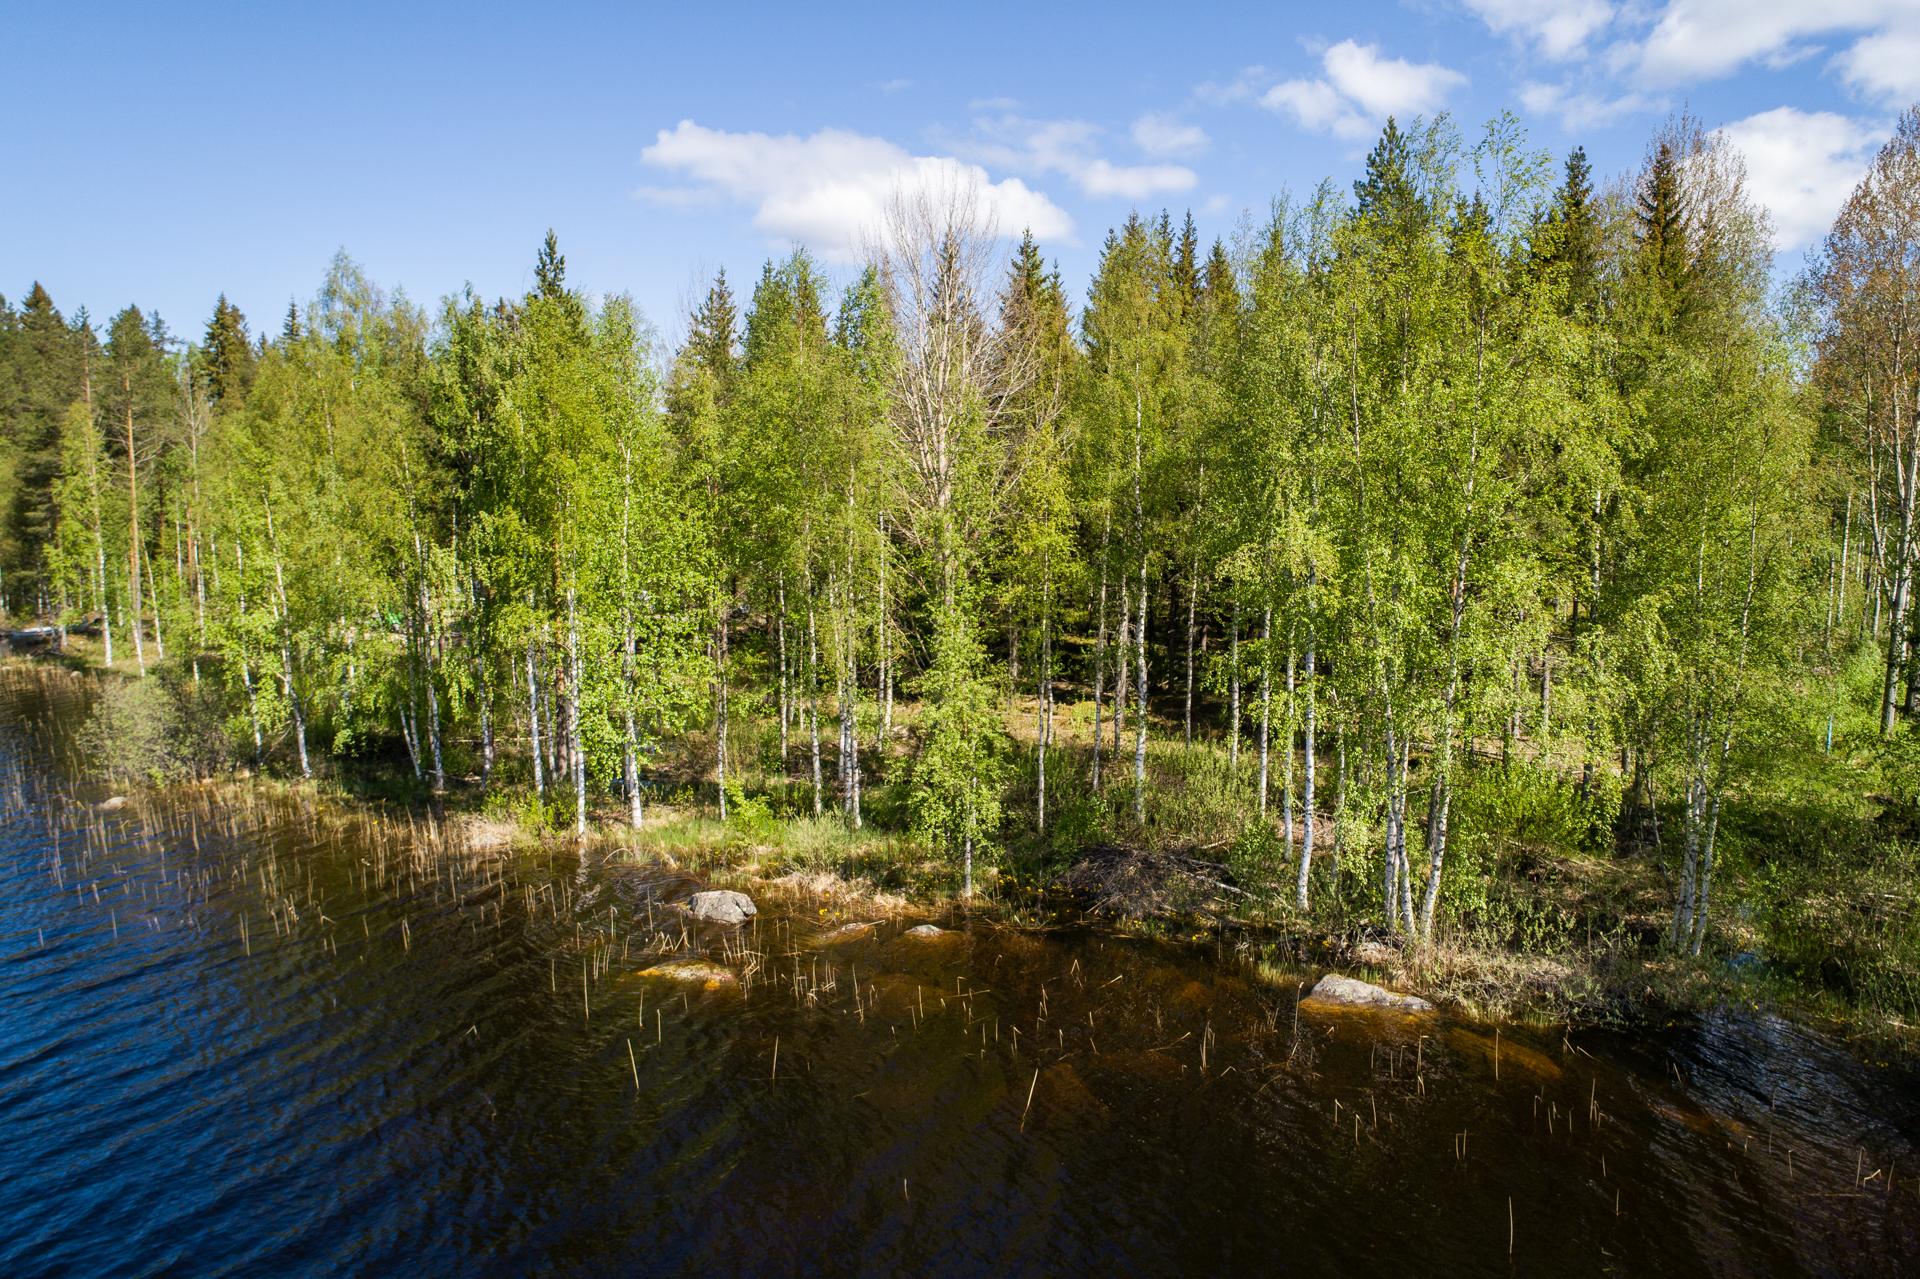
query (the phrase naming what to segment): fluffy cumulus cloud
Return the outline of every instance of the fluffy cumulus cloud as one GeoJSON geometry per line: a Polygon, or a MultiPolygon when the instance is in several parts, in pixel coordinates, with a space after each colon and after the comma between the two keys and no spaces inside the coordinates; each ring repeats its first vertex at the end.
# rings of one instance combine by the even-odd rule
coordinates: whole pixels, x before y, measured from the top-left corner
{"type": "Polygon", "coordinates": [[[1329,47],[1322,56],[1322,78],[1288,80],[1272,86],[1258,99],[1267,108],[1292,116],[1302,127],[1356,140],[1370,136],[1389,115],[1406,116],[1430,113],[1442,106],[1450,92],[1466,83],[1464,75],[1438,63],[1418,63],[1382,56],[1377,45],[1362,45],[1350,39],[1329,47]]]}
{"type": "Polygon", "coordinates": [[[1820,238],[1869,164],[1880,139],[1876,131],[1846,117],[1826,111],[1804,112],[1792,107],[1779,107],[1724,126],[1719,133],[1745,157],[1749,192],[1772,213],[1777,250],[1790,251],[1803,248],[1820,238]]]}
{"type": "Polygon", "coordinates": [[[1821,41],[1837,41],[1845,46],[1835,59],[1843,74],[1856,88],[1882,99],[1897,100],[1913,92],[1920,82],[1915,53],[1920,50],[1920,4],[1909,0],[1672,0],[1668,1],[1643,39],[1622,45],[1620,59],[1651,84],[1675,85],[1726,75],[1754,60],[1777,67],[1821,51],[1821,41]]]}
{"type": "Polygon", "coordinates": [[[1149,113],[1138,117],[1132,125],[1131,136],[1142,152],[1156,156],[1180,156],[1200,153],[1208,147],[1210,140],[1202,128],[1165,114],[1149,113]]]}
{"type": "Polygon", "coordinates": [[[1880,30],[1860,39],[1835,60],[1846,82],[1865,97],[1890,105],[1902,105],[1920,98],[1920,5],[1902,23],[1880,30]]]}
{"type": "Polygon", "coordinates": [[[1629,115],[1657,112],[1661,106],[1660,101],[1636,92],[1611,95],[1571,87],[1565,84],[1526,82],[1519,87],[1519,99],[1529,113],[1557,116],[1565,128],[1571,131],[1605,127],[1629,115]]]}
{"type": "Polygon", "coordinates": [[[972,189],[1002,234],[1028,229],[1041,241],[1070,242],[1074,226],[1068,215],[1049,199],[1017,178],[994,179],[983,167],[949,156],[917,156],[886,140],[833,128],[806,135],[718,131],[684,119],[672,130],[662,130],[641,155],[645,164],[678,177],[681,185],[643,190],[644,197],[668,204],[718,198],[753,206],[753,225],[770,236],[809,247],[831,260],[851,262],[880,230],[888,201],[899,191],[972,189]]]}
{"type": "Polygon", "coordinates": [[[1615,14],[1613,6],[1605,0],[1463,0],[1467,8],[1480,18],[1493,32],[1526,39],[1546,57],[1557,60],[1574,58],[1584,53],[1589,40],[1608,26],[1615,14]]]}
{"type": "Polygon", "coordinates": [[[1166,193],[1190,190],[1199,181],[1196,172],[1185,166],[1171,163],[1117,164],[1099,155],[1103,133],[1096,125],[1076,120],[1038,120],[1008,112],[974,118],[972,135],[955,141],[951,149],[964,158],[1009,172],[1035,177],[1063,176],[1090,197],[1144,200],[1166,193]]]}

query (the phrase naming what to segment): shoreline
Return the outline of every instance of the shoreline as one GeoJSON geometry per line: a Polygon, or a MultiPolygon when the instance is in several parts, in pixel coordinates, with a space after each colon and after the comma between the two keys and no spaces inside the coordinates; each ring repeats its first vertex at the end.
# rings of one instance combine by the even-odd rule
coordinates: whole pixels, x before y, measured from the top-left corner
{"type": "MultiPolygon", "coordinates": [[[[1289,907],[1232,913],[1212,901],[1197,909],[1131,912],[1090,909],[1009,865],[985,870],[982,891],[970,902],[937,876],[922,874],[896,886],[877,881],[855,858],[791,853],[798,836],[817,834],[822,820],[765,815],[724,827],[706,806],[654,804],[643,828],[627,827],[604,796],[590,816],[588,847],[721,887],[803,901],[848,923],[879,917],[978,920],[1029,930],[1095,929],[1177,945],[1211,944],[1219,958],[1275,991],[1295,987],[1302,971],[1337,972],[1431,999],[1449,1016],[1486,1025],[1630,1027],[1727,1008],[1772,1012],[1865,1049],[1907,1056],[1920,1055],[1920,1029],[1878,1009],[1860,1007],[1767,970],[1764,961],[1743,966],[1623,942],[1619,932],[1582,951],[1475,945],[1448,935],[1418,949],[1363,923],[1342,928],[1294,916],[1289,907]]],[[[224,775],[164,783],[260,794],[309,795],[355,814],[426,823],[429,840],[456,838],[468,852],[535,853],[579,848],[576,837],[526,820],[530,796],[512,785],[481,792],[471,777],[438,796],[417,794],[405,772],[364,759],[330,762],[319,776],[303,779],[233,764],[224,775]]],[[[91,679],[132,675],[102,669],[82,655],[45,652],[5,655],[0,664],[91,679]]],[[[112,794],[133,794],[142,786],[98,782],[112,794]]]]}

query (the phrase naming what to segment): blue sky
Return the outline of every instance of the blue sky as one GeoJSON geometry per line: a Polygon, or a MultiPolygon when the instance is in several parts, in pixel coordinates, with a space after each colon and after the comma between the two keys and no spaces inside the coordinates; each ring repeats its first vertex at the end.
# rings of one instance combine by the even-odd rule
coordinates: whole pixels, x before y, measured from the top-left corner
{"type": "Polygon", "coordinates": [[[1079,296],[1104,232],[1132,208],[1193,210],[1204,236],[1226,235],[1280,191],[1351,179],[1384,117],[1450,112],[1469,133],[1503,107],[1521,115],[1533,143],[1558,155],[1582,142],[1603,178],[1634,167],[1653,127],[1685,106],[1746,153],[1751,191],[1774,211],[1782,264],[1797,263],[1920,87],[1920,0],[1359,0],[1338,5],[1062,6],[1032,4],[782,6],[250,6],[9,3],[0,9],[9,111],[0,138],[0,290],[16,299],[38,278],[67,312],[84,303],[98,320],[130,301],[160,312],[178,335],[197,337],[222,290],[259,326],[275,328],[289,298],[311,297],[334,250],[344,247],[379,282],[429,304],[469,281],[486,296],[525,290],[541,234],[554,226],[579,288],[631,293],[666,337],[678,335],[689,299],[721,265],[745,288],[764,259],[803,239],[843,278],[880,201],[895,184],[957,174],[976,180],[1003,227],[1033,226],[1079,296]]]}

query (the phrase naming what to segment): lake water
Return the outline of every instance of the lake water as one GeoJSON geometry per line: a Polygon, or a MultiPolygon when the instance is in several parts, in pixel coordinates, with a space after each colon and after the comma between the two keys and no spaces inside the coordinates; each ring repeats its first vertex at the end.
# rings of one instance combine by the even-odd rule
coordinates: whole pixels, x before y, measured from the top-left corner
{"type": "Polygon", "coordinates": [[[1179,946],[1075,928],[1036,933],[950,916],[948,936],[921,941],[897,918],[848,939],[812,900],[764,901],[756,924],[737,932],[692,926],[674,906],[701,884],[600,851],[474,852],[417,826],[261,792],[182,786],[104,812],[69,743],[91,687],[82,676],[14,664],[0,674],[0,1275],[713,1274],[1898,1274],[1920,1267],[1920,1072],[1865,1063],[1839,1042],[1769,1016],[1734,1011],[1635,1032],[1495,1028],[1462,1021],[1296,1013],[1296,982],[1259,981],[1218,941],[1179,946]],[[697,957],[726,965],[739,984],[712,989],[638,975],[651,964],[697,957]]]}

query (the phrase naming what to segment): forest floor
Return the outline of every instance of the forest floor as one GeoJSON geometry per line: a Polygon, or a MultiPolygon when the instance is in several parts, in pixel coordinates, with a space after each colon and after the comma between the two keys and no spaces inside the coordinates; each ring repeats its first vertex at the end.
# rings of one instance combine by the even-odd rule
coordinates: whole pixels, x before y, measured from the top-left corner
{"type": "MultiPolygon", "coordinates": [[[[855,829],[833,802],[832,731],[822,713],[825,787],[815,816],[810,739],[790,730],[784,770],[773,715],[737,714],[731,757],[752,763],[732,784],[724,823],[707,767],[715,743],[696,733],[648,772],[646,824],[635,831],[618,796],[595,798],[591,837],[688,874],[773,895],[802,895],[838,915],[978,913],[1030,926],[1097,917],[1107,926],[1187,942],[1227,942],[1249,967],[1290,986],[1301,968],[1336,967],[1423,994],[1477,1017],[1615,1023],[1719,1006],[1772,1008],[1901,1050],[1920,1050],[1920,784],[1920,762],[1891,756],[1845,724],[1832,751],[1790,752],[1726,810],[1710,940],[1698,959],[1667,948],[1673,857],[1615,840],[1619,782],[1582,789],[1572,771],[1521,759],[1466,769],[1454,796],[1451,847],[1433,941],[1415,948],[1380,927],[1377,833],[1359,818],[1335,822],[1325,763],[1309,912],[1291,904],[1301,817],[1289,842],[1279,828],[1280,784],[1271,783],[1267,816],[1258,815],[1255,743],[1243,738],[1239,760],[1217,734],[1185,743],[1179,719],[1152,722],[1147,765],[1148,823],[1132,821],[1132,723],[1099,791],[1091,786],[1092,702],[1060,704],[1049,758],[1048,829],[1035,829],[1034,701],[1010,699],[1005,717],[1013,744],[1001,847],[978,860],[975,899],[961,901],[959,867],[909,830],[905,778],[916,707],[898,703],[890,750],[866,753],[862,823],[855,829]]],[[[478,843],[533,846],[571,838],[571,804],[534,795],[523,751],[504,750],[489,788],[468,768],[478,743],[448,742],[453,769],[446,794],[433,798],[399,742],[358,742],[342,757],[327,756],[317,727],[318,788],[350,801],[438,811],[478,843]]],[[[145,730],[107,735],[115,752],[162,751],[153,734],[194,743],[167,756],[203,760],[222,728],[198,718],[176,675],[174,705],[145,730]]],[[[61,662],[97,670],[97,656],[78,643],[61,662]]],[[[272,771],[285,774],[287,743],[274,742],[272,771]]],[[[155,771],[127,758],[124,772],[155,771]]]]}

